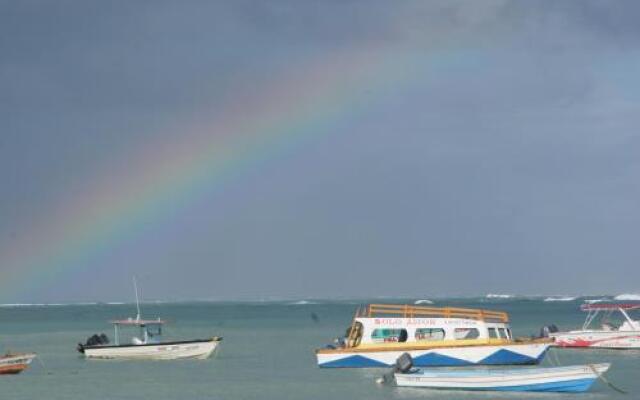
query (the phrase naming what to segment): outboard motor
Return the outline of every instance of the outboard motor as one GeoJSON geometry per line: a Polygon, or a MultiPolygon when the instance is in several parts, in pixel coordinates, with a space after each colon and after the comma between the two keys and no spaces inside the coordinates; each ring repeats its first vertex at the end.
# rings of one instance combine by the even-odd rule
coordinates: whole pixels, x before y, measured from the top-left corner
{"type": "Polygon", "coordinates": [[[105,344],[109,344],[109,340],[106,334],[102,333],[99,335],[100,339],[100,344],[107,345],[105,344]]]}
{"type": "Polygon", "coordinates": [[[412,358],[409,353],[405,352],[397,359],[392,371],[386,373],[379,378],[376,379],[376,383],[383,384],[393,381],[395,373],[405,373],[410,372],[413,366],[413,362],[412,358]]]}
{"type": "Polygon", "coordinates": [[[404,352],[398,359],[397,358],[394,368],[394,372],[406,373],[410,371],[413,366],[413,362],[412,358],[409,353],[404,352]]]}
{"type": "Polygon", "coordinates": [[[103,345],[109,344],[109,340],[107,336],[103,333],[99,334],[95,334],[89,337],[84,344],[80,343],[78,344],[77,349],[79,352],[84,353],[85,347],[87,347],[103,345]]]}
{"type": "Polygon", "coordinates": [[[554,324],[550,324],[552,325],[546,325],[541,328],[540,333],[540,338],[548,338],[553,333],[559,332],[559,331],[558,327],[554,324]]]}

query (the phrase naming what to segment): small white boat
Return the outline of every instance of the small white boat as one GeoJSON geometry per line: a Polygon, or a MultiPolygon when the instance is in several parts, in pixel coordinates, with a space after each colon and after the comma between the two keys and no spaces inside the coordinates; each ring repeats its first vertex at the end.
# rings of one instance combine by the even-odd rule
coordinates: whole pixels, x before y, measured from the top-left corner
{"type": "Polygon", "coordinates": [[[137,360],[159,360],[192,359],[205,359],[211,356],[223,338],[215,337],[207,339],[176,341],[160,341],[162,326],[165,322],[159,319],[155,320],[129,319],[125,320],[113,321],[115,332],[115,344],[111,345],[105,335],[95,335],[88,339],[87,343],[78,345],[78,349],[87,359],[114,359],[137,360]],[[128,327],[140,328],[141,338],[134,336],[130,343],[121,344],[119,335],[120,327],[128,327]]]}
{"type": "Polygon", "coordinates": [[[394,374],[397,386],[418,387],[438,389],[486,391],[520,391],[543,392],[583,392],[588,391],[596,379],[610,368],[610,364],[604,363],[603,364],[583,365],[560,367],[526,367],[502,369],[489,369],[457,371],[442,371],[413,369],[403,373],[399,372],[394,374]]]}
{"type": "Polygon", "coordinates": [[[134,278],[134,285],[136,289],[136,299],[137,315],[135,319],[131,318],[122,320],[110,321],[114,326],[114,344],[110,344],[108,337],[104,334],[91,336],[84,344],[79,343],[76,349],[89,359],[151,360],[200,359],[206,359],[212,355],[223,338],[216,336],[206,339],[175,341],[161,341],[162,327],[166,322],[159,318],[154,320],[145,320],[141,318],[136,282],[134,278]],[[120,340],[120,331],[122,327],[139,328],[140,337],[133,337],[130,343],[122,344],[120,340]]]}
{"type": "Polygon", "coordinates": [[[559,347],[576,348],[630,349],[640,349],[640,321],[632,319],[630,315],[631,311],[640,309],[640,303],[623,304],[619,303],[596,303],[582,305],[581,309],[588,313],[582,329],[560,332],[553,326],[543,328],[543,332],[549,337],[554,339],[554,345],[559,347]],[[611,318],[615,311],[622,317],[616,322],[611,318]]]}
{"type": "Polygon", "coordinates": [[[0,357],[0,374],[17,374],[23,371],[28,368],[28,367],[36,356],[36,354],[32,353],[26,353],[24,354],[8,354],[0,357]]]}

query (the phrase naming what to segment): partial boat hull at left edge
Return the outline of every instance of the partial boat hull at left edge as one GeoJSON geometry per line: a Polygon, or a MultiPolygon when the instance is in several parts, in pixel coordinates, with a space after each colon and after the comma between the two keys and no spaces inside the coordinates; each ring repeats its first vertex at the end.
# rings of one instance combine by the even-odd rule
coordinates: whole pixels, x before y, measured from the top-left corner
{"type": "Polygon", "coordinates": [[[8,354],[4,356],[0,356],[0,374],[18,374],[28,368],[30,364],[37,355],[33,353],[27,353],[25,354],[8,354]]]}

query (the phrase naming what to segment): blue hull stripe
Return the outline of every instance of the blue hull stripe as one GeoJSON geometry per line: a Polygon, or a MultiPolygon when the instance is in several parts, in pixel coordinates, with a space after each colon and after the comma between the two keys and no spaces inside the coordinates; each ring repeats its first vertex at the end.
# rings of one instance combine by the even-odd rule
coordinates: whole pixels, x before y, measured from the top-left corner
{"type": "Polygon", "coordinates": [[[387,367],[390,365],[369,358],[358,355],[354,355],[340,359],[330,362],[325,363],[320,365],[320,367],[333,368],[350,368],[359,367],[364,368],[387,367]]]}
{"type": "MultiPolygon", "coordinates": [[[[595,379],[589,378],[584,379],[570,380],[566,381],[536,384],[511,386],[500,387],[474,388],[465,388],[465,390],[484,391],[518,391],[523,392],[527,391],[538,392],[570,392],[574,393],[587,392],[592,385],[595,379]]],[[[453,389],[457,391],[461,389],[453,389]]]]}
{"type": "MultiPolygon", "coordinates": [[[[538,358],[529,357],[521,354],[504,349],[500,349],[491,355],[481,360],[476,363],[465,360],[452,357],[433,352],[412,358],[416,367],[458,366],[483,365],[513,365],[538,364],[544,357],[546,352],[541,353],[538,358]]],[[[329,362],[319,364],[320,367],[333,368],[358,368],[385,367],[393,365],[384,363],[361,355],[352,355],[329,362]]]]}
{"type": "Polygon", "coordinates": [[[504,349],[502,349],[479,361],[478,364],[483,365],[494,365],[531,364],[537,363],[537,359],[517,353],[504,349]]]}
{"type": "Polygon", "coordinates": [[[416,366],[461,366],[474,365],[474,363],[464,360],[439,354],[440,353],[429,353],[413,358],[413,364],[416,366]]]}

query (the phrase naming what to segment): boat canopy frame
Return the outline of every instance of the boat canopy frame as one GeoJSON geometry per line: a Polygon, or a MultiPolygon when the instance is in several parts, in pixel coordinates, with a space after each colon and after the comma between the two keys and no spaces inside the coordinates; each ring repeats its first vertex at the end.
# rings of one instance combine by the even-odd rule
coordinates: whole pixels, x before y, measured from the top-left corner
{"type": "Polygon", "coordinates": [[[149,341],[150,336],[162,336],[162,327],[165,323],[165,321],[159,318],[155,320],[150,320],[136,319],[130,318],[123,320],[116,320],[110,321],[114,326],[114,337],[115,345],[118,346],[120,345],[120,326],[128,326],[139,327],[143,337],[142,339],[145,344],[149,341]],[[153,326],[157,327],[157,333],[150,335],[148,328],[153,326]]]}
{"type": "Polygon", "coordinates": [[[363,318],[388,317],[393,316],[401,318],[449,318],[472,319],[487,322],[496,322],[509,323],[509,318],[508,313],[500,311],[481,309],[458,308],[450,307],[431,307],[407,305],[381,304],[370,304],[357,310],[355,318],[363,318]]]}
{"type": "Polygon", "coordinates": [[[583,325],[582,330],[589,330],[589,327],[601,312],[604,314],[603,320],[606,321],[614,311],[619,311],[627,322],[633,327],[635,325],[635,321],[628,315],[627,311],[636,309],[640,309],[640,304],[586,304],[581,307],[582,311],[587,312],[587,316],[583,325]]]}

